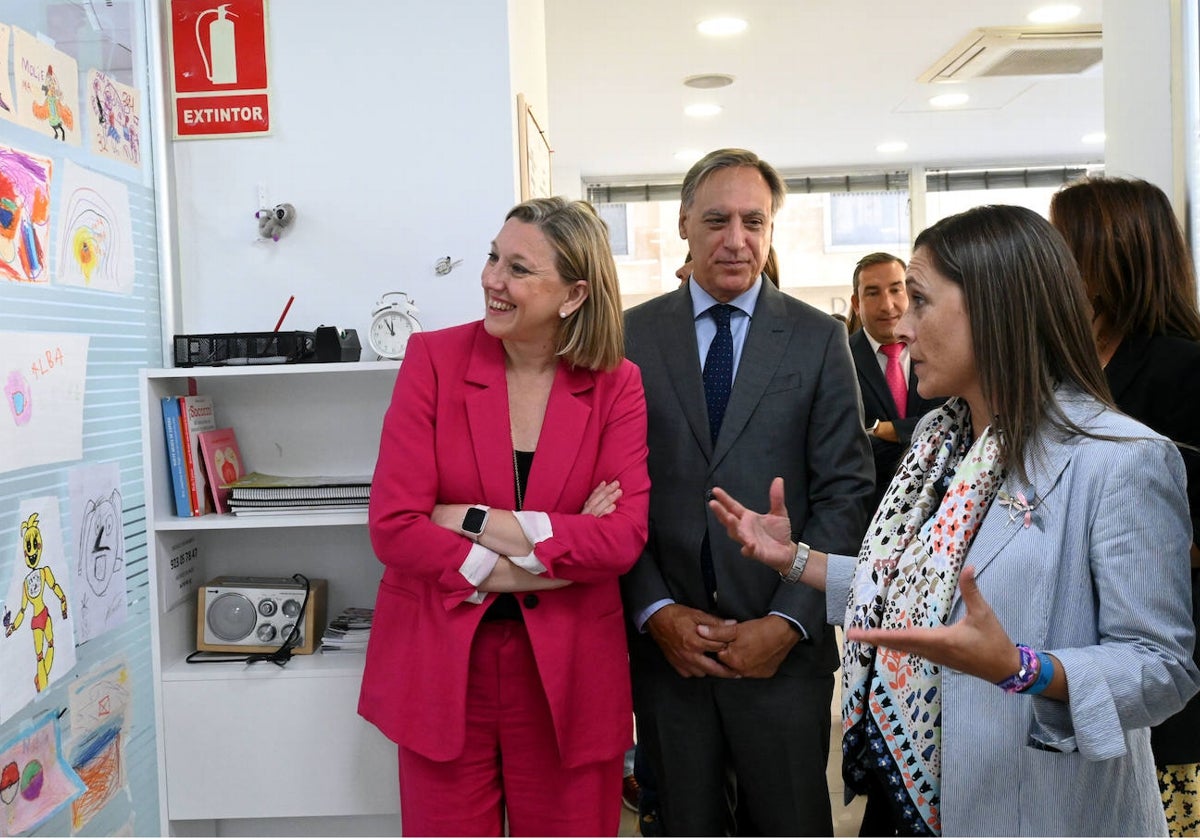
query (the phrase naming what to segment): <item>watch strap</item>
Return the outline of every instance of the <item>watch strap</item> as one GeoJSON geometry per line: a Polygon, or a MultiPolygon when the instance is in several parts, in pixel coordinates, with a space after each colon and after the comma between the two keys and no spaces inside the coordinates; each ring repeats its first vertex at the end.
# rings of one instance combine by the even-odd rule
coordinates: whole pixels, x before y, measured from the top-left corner
{"type": "Polygon", "coordinates": [[[810,548],[807,544],[798,541],[796,550],[791,567],[786,574],[781,574],[781,576],[786,583],[793,584],[799,581],[807,564],[810,552],[810,548]]]}

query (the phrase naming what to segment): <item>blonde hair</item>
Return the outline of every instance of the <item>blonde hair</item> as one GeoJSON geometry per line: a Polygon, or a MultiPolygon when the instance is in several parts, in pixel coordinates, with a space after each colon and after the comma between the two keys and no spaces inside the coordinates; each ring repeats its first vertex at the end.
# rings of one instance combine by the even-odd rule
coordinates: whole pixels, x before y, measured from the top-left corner
{"type": "Polygon", "coordinates": [[[588,283],[588,293],[583,303],[560,323],[555,352],[572,365],[592,370],[612,370],[624,359],[623,323],[617,272],[612,256],[607,227],[591,205],[583,201],[570,201],[561,197],[531,199],[513,207],[505,217],[537,226],[556,253],[555,267],[564,283],[571,284],[582,281],[588,283]]]}

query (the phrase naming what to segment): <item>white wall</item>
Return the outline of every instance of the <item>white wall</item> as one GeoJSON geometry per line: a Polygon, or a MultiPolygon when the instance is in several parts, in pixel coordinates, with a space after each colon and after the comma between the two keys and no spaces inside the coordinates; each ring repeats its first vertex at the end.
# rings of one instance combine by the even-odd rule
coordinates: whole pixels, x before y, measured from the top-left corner
{"type": "Polygon", "coordinates": [[[1105,168],[1108,175],[1141,178],[1160,186],[1180,212],[1186,203],[1183,147],[1184,92],[1181,85],[1182,42],[1179,31],[1179,0],[1105,0],[1103,11],[1105,141],[1105,168]]]}
{"type": "MultiPolygon", "coordinates": [[[[178,224],[178,274],[182,333],[272,330],[289,294],[297,297],[282,329],[311,330],[321,324],[357,329],[365,347],[370,308],[383,291],[407,291],[416,301],[426,330],[458,323],[483,315],[479,276],[488,245],[517,196],[514,76],[541,88],[534,93],[545,103],[544,38],[531,50],[529,34],[522,35],[519,61],[510,54],[510,28],[543,30],[541,0],[459,0],[428,3],[415,0],[276,0],[269,4],[269,54],[274,135],[264,138],[174,142],[173,152],[178,224]],[[292,202],[298,218],[278,243],[258,241],[255,217],[260,183],[269,204],[292,202]],[[443,256],[464,260],[449,276],[437,278],[432,267],[443,256]]],[[[543,104],[538,119],[549,119],[543,104]]]]}

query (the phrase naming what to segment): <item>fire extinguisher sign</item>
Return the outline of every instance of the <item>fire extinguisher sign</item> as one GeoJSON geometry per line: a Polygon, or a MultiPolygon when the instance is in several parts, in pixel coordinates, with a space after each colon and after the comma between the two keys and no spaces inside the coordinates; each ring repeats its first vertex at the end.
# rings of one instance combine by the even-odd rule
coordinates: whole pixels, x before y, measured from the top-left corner
{"type": "Polygon", "coordinates": [[[268,81],[266,0],[171,0],[171,60],[176,139],[207,138],[270,134],[271,130],[268,81]]]}

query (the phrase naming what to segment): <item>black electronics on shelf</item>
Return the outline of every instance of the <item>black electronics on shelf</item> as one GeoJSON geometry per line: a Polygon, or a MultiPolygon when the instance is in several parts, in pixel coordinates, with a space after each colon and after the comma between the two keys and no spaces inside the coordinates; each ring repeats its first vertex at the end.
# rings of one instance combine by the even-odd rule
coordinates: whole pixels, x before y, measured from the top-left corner
{"type": "Polygon", "coordinates": [[[280,364],[316,361],[316,340],[313,332],[299,331],[281,332],[257,332],[214,334],[178,335],[174,337],[174,359],[176,367],[280,364]]]}

